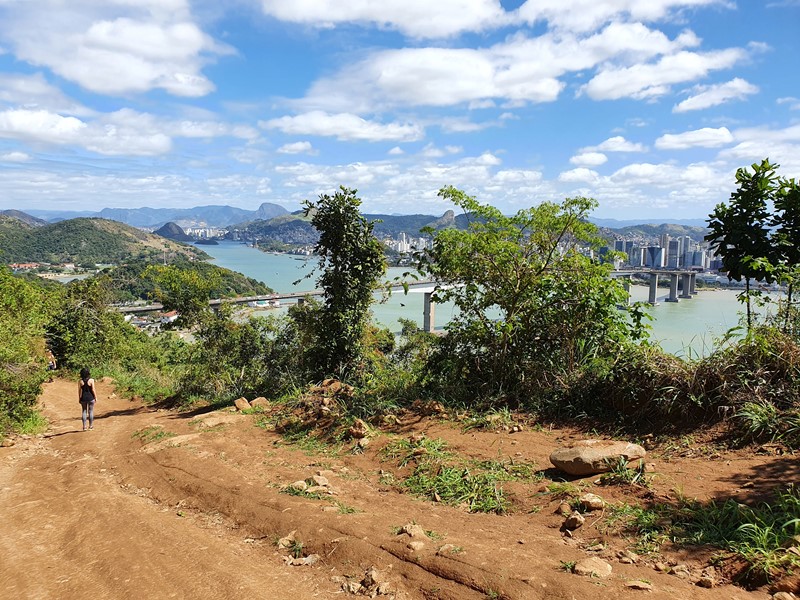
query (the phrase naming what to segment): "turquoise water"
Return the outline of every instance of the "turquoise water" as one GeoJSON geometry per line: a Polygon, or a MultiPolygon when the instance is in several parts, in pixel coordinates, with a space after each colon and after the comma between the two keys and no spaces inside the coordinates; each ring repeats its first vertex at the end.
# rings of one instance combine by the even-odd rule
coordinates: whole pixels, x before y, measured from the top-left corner
{"type": "MultiPolygon", "coordinates": [[[[708,354],[711,350],[715,339],[737,325],[742,307],[736,299],[736,290],[702,290],[693,299],[684,299],[677,303],[663,302],[668,290],[660,287],[658,297],[659,305],[649,310],[653,317],[651,338],[659,342],[664,350],[682,356],[698,356],[708,354]]],[[[279,293],[314,290],[314,278],[303,278],[313,270],[317,261],[313,258],[306,259],[292,255],[265,253],[237,242],[224,242],[214,246],[202,246],[204,250],[214,258],[217,265],[239,272],[263,282],[279,293]]],[[[423,316],[423,293],[413,291],[406,295],[397,291],[386,301],[374,305],[373,312],[377,323],[399,332],[398,318],[414,319],[421,327],[423,316]]],[[[450,304],[435,306],[435,323],[438,330],[452,318],[455,308],[450,304]]],[[[648,297],[648,286],[631,286],[632,301],[646,301],[648,297]]],[[[387,276],[391,279],[402,274],[405,269],[392,268],[387,276]]]]}

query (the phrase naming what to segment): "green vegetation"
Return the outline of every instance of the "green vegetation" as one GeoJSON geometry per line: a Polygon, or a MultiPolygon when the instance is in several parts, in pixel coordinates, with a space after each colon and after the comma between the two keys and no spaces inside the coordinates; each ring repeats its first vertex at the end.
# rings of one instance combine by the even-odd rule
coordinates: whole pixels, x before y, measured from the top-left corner
{"type": "Polygon", "coordinates": [[[372,297],[386,269],[382,245],[373,234],[374,225],[361,216],[358,209],[361,203],[354,190],[343,187],[332,196],[322,194],[316,203],[305,202],[305,215],[312,215],[311,224],[321,233],[315,248],[321,272],[316,283],[323,291],[323,304],[318,309],[314,326],[309,328],[315,341],[306,352],[311,374],[319,378],[332,375],[339,377],[356,377],[367,352],[364,343],[372,297]]]}
{"type": "Polygon", "coordinates": [[[695,546],[707,545],[729,552],[742,559],[749,565],[742,577],[747,581],[762,583],[783,570],[800,568],[800,555],[786,549],[797,547],[800,530],[800,489],[791,486],[770,502],[751,507],[730,499],[723,502],[708,502],[684,501],[673,505],[658,504],[645,508],[637,506],[622,505],[610,507],[609,526],[632,536],[638,552],[657,552],[660,546],[668,541],[678,545],[695,546]]]}
{"type": "Polygon", "coordinates": [[[176,243],[118,222],[94,218],[78,218],[38,227],[32,227],[17,219],[2,217],[0,221],[0,260],[5,263],[22,262],[41,262],[55,264],[71,263],[80,264],[120,264],[135,258],[168,258],[179,256],[191,259],[208,257],[205,253],[191,246],[176,243]]]}
{"type": "Polygon", "coordinates": [[[139,439],[145,444],[171,438],[176,436],[176,434],[168,431],[159,425],[153,425],[133,433],[132,437],[139,439]]]}
{"type": "Polygon", "coordinates": [[[105,279],[110,290],[112,302],[120,302],[157,299],[167,294],[169,287],[163,280],[184,278],[190,281],[211,282],[209,286],[203,286],[206,299],[270,294],[274,291],[262,283],[238,273],[201,261],[190,261],[177,257],[166,266],[162,265],[160,260],[132,260],[123,265],[107,269],[100,275],[105,279]]]}

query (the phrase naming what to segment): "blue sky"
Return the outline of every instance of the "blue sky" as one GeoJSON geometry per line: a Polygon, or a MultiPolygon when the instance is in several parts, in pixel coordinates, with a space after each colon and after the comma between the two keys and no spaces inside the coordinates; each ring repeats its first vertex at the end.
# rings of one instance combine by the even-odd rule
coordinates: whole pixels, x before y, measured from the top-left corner
{"type": "Polygon", "coordinates": [[[592,196],[600,202],[595,217],[660,221],[704,217],[733,191],[735,170],[767,157],[781,165],[780,174],[800,178],[800,34],[800,0],[226,0],[0,0],[0,208],[94,210],[106,207],[184,207],[223,203],[253,210],[266,201],[297,209],[301,201],[345,186],[358,188],[366,212],[439,214],[448,208],[435,194],[443,185],[454,185],[507,212],[576,195],[592,196]]]}

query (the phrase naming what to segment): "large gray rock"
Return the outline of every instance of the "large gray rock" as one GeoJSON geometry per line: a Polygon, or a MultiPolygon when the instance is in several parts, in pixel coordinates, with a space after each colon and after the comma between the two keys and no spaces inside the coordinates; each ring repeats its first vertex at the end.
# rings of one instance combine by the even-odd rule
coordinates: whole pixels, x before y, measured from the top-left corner
{"type": "Polygon", "coordinates": [[[610,440],[584,440],[573,443],[570,447],[559,448],[550,455],[550,461],[554,466],[568,474],[578,476],[585,476],[610,471],[612,466],[622,458],[628,461],[643,459],[647,454],[643,447],[635,444],[610,440]]]}

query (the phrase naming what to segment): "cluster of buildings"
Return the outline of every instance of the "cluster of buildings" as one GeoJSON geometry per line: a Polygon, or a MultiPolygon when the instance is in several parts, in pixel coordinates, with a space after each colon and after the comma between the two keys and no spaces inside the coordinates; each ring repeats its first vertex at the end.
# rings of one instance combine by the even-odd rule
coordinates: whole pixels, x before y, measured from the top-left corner
{"type": "Polygon", "coordinates": [[[618,266],[625,267],[661,269],[678,269],[702,271],[718,271],[721,267],[721,261],[709,248],[707,242],[698,242],[688,236],[672,237],[665,233],[656,241],[646,245],[631,240],[615,240],[613,247],[609,246],[600,249],[598,253],[602,256],[613,250],[624,255],[618,266]]]}
{"type": "Polygon", "coordinates": [[[401,254],[407,254],[429,247],[430,241],[423,237],[413,237],[409,236],[405,233],[400,233],[397,238],[387,238],[383,240],[383,243],[390,249],[401,254]]]}
{"type": "Polygon", "coordinates": [[[209,227],[190,226],[184,229],[186,234],[197,239],[207,239],[220,238],[224,237],[228,230],[225,229],[209,227]]]}

